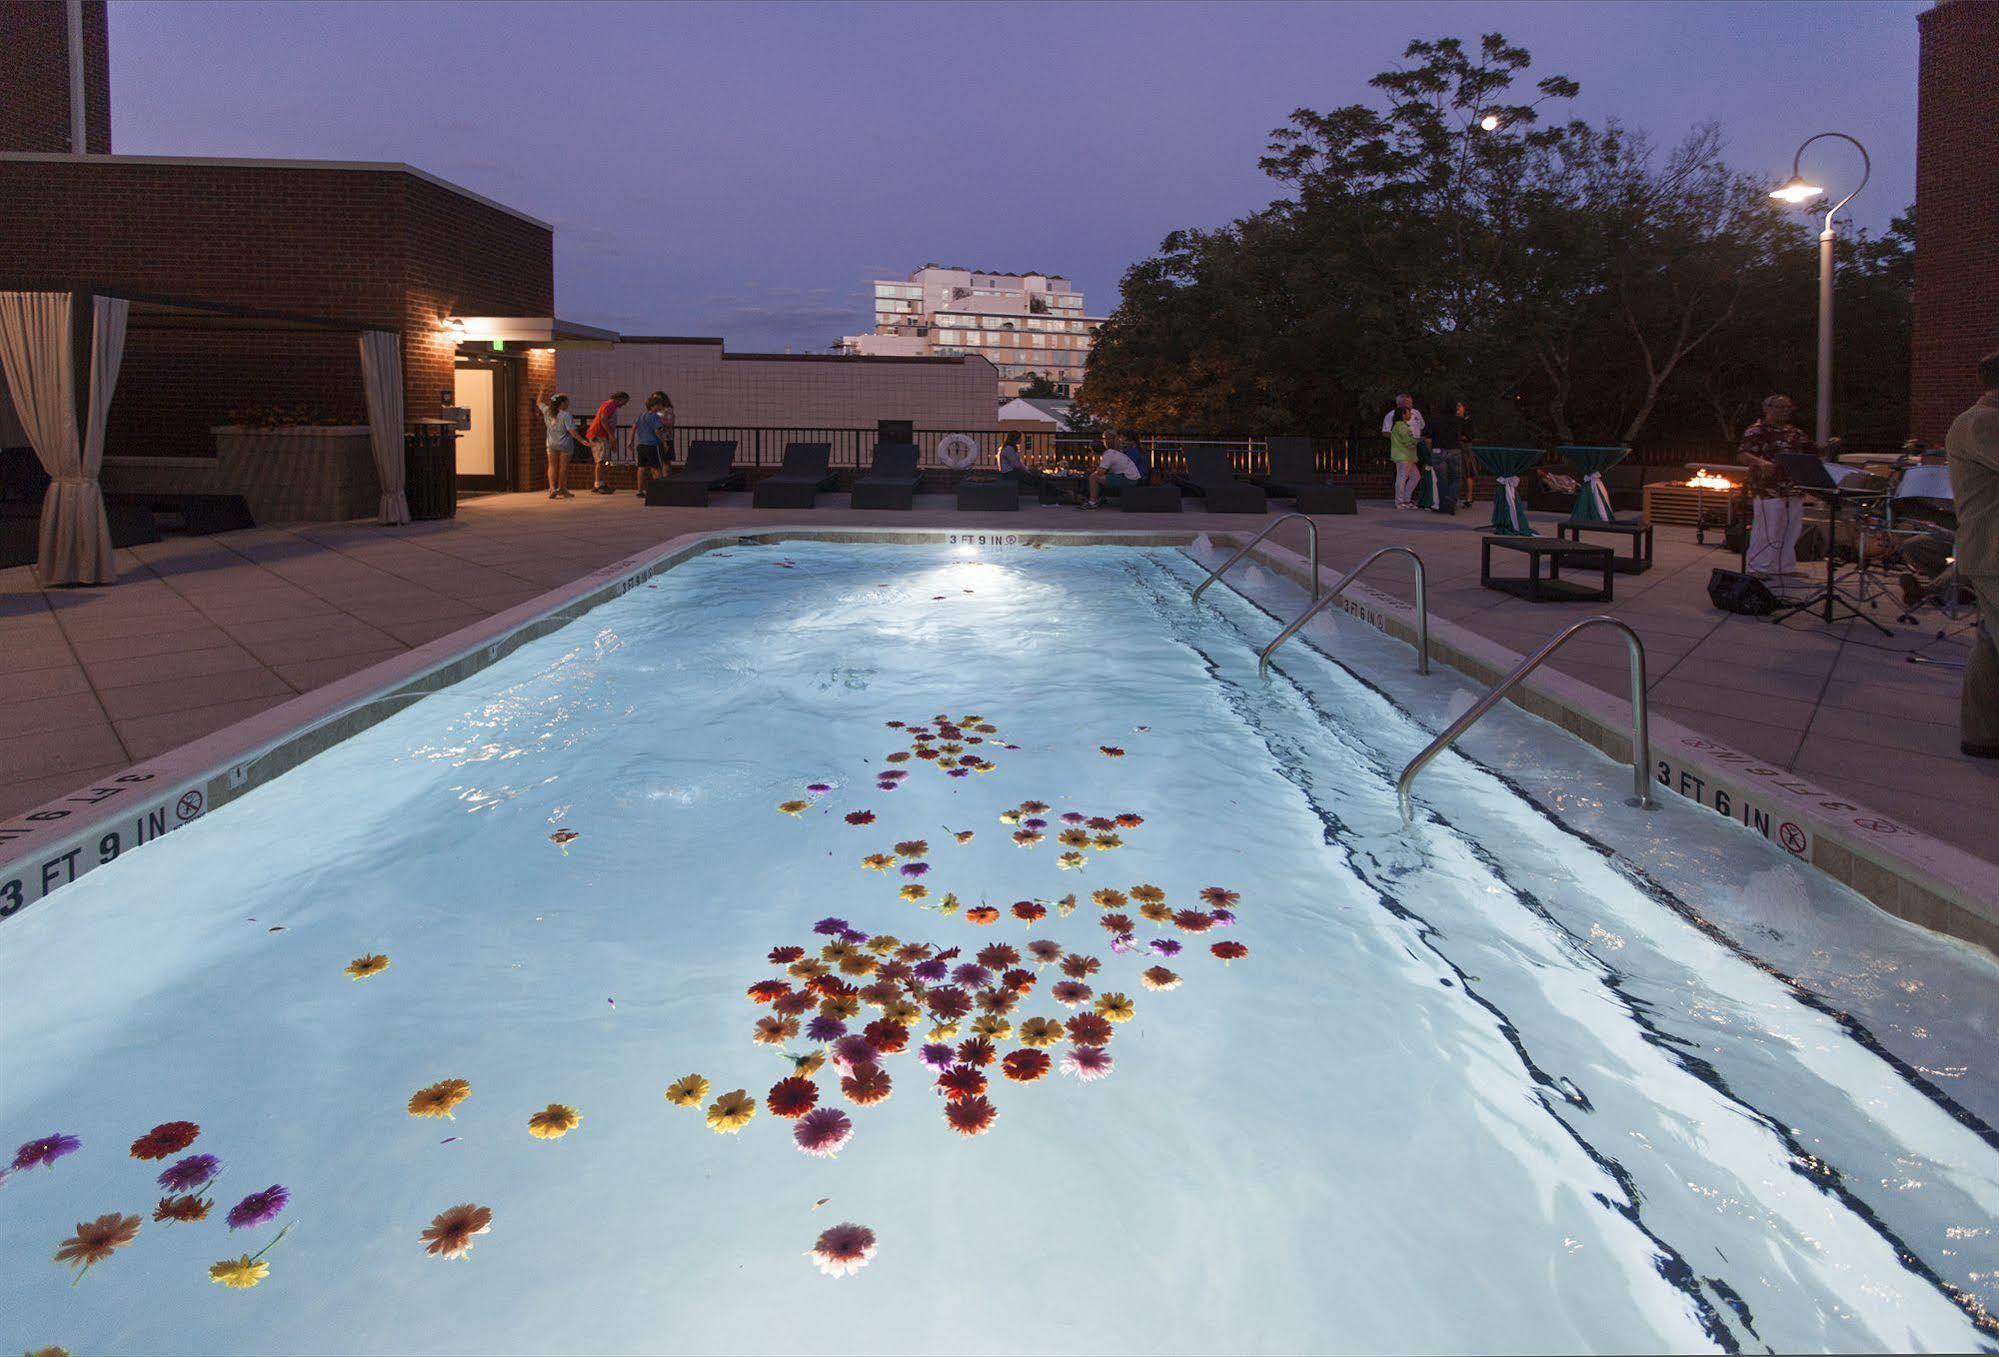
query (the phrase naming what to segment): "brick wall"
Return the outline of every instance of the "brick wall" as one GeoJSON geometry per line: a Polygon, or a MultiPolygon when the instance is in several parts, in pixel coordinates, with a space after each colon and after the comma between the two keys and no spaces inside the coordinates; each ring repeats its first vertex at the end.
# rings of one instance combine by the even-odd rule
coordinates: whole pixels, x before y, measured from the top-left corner
{"type": "MultiPolygon", "coordinates": [[[[68,16],[65,0],[5,0],[0,5],[0,151],[72,152],[69,98],[68,16]]],[[[86,0],[82,7],[87,152],[104,155],[110,151],[108,29],[105,0],[86,0]]]]}
{"type": "Polygon", "coordinates": [[[324,318],[352,327],[327,331],[246,327],[240,322],[205,322],[199,330],[135,313],[107,437],[110,454],[212,456],[207,429],[233,410],[258,405],[315,405],[341,416],[363,413],[356,334],[366,327],[402,332],[406,409],[412,419],[436,414],[439,392],[451,386],[456,341],[438,326],[446,313],[546,315],[552,312],[552,239],[549,229],[400,169],[167,161],[144,157],[25,159],[0,156],[0,219],[8,223],[8,249],[0,259],[0,286],[88,287],[324,318]]]}
{"type": "Polygon", "coordinates": [[[1917,233],[1911,385],[1911,422],[1915,436],[1939,443],[1953,418],[1980,393],[1974,366],[1981,356],[1999,349],[1999,137],[1993,125],[1999,107],[1999,0],[1945,0],[1918,16],[1921,41],[1916,202],[1917,233]]]}

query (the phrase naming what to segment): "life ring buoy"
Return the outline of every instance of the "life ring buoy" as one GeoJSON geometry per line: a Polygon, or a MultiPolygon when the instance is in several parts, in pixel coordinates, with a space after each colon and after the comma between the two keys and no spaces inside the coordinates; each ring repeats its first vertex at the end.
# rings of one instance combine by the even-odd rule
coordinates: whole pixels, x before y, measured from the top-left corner
{"type": "Polygon", "coordinates": [[[979,453],[976,441],[968,435],[961,433],[952,433],[939,440],[936,449],[936,457],[943,466],[955,470],[964,470],[970,467],[977,461],[979,453]]]}

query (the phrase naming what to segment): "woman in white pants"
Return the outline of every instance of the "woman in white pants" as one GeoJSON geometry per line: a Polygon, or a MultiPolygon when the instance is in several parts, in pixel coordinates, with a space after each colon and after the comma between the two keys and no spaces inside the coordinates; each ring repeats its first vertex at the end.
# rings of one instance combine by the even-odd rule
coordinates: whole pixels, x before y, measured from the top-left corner
{"type": "Polygon", "coordinates": [[[1797,573],[1796,547],[1802,526],[1803,496],[1774,458],[1778,452],[1809,452],[1813,448],[1800,429],[1790,423],[1794,406],[1789,397],[1774,393],[1762,402],[1762,417],[1745,430],[1737,450],[1747,473],[1748,495],[1752,502],[1752,526],[1745,568],[1754,575],[1781,575],[1797,573]]]}

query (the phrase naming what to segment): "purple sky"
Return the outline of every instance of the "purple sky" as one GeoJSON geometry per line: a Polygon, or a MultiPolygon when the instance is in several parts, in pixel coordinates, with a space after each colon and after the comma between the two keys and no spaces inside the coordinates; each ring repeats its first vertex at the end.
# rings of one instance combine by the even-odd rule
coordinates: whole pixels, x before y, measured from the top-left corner
{"type": "MultiPolygon", "coordinates": [[[[1323,108],[1366,97],[1365,79],[1394,62],[1408,38],[1500,32],[1534,52],[1536,72],[1576,77],[1582,116],[1616,115],[1669,143],[1699,119],[1719,119],[1738,167],[1782,175],[1803,136],[1830,127],[1860,136],[1875,157],[1874,179],[1851,211],[1875,230],[1913,199],[1917,0],[1421,3],[923,4],[207,3],[118,0],[110,9],[114,149],[134,153],[405,161],[556,224],[557,309],[567,318],[636,333],[721,334],[733,350],[817,349],[872,322],[867,279],[900,275],[928,261],[996,270],[1066,272],[1099,315],[1114,306],[1120,273],[1175,227],[1216,225],[1269,201],[1275,187],[1254,168],[1269,131],[1299,105],[1323,108]]],[[[1836,186],[1858,175],[1849,148],[1821,142],[1818,170],[1836,186]]]]}

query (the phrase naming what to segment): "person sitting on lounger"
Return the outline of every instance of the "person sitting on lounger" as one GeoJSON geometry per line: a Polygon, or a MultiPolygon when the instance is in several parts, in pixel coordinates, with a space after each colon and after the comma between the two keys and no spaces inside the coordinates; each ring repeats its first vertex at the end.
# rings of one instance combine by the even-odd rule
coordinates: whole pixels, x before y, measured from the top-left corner
{"type": "Polygon", "coordinates": [[[1126,448],[1136,441],[1129,435],[1121,435],[1118,440],[1120,446],[1106,449],[1088,480],[1088,497],[1082,507],[1089,509],[1099,508],[1103,488],[1125,489],[1138,484],[1144,479],[1144,473],[1126,448]]]}

